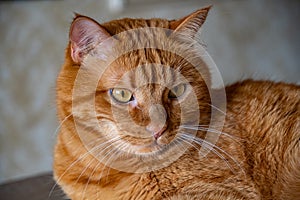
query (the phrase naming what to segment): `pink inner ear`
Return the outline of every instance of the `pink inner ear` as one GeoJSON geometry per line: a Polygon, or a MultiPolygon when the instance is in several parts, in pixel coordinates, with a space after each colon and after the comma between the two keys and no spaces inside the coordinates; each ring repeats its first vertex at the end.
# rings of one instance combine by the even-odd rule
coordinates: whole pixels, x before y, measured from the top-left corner
{"type": "Polygon", "coordinates": [[[72,24],[70,29],[70,33],[69,37],[71,42],[71,56],[74,62],[78,63],[82,63],[81,62],[84,56],[85,55],[98,44],[110,37],[109,33],[95,21],[87,17],[81,16],[80,16],[76,18],[75,19],[72,24]]]}

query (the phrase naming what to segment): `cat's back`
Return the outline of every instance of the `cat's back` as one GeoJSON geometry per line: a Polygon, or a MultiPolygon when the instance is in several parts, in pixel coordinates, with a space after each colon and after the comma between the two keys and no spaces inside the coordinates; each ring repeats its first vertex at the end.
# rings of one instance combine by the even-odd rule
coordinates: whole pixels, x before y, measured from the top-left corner
{"type": "MultiPolygon", "coordinates": [[[[279,118],[284,121],[290,118],[298,118],[300,110],[300,86],[298,85],[279,82],[278,83],[269,81],[260,81],[246,80],[226,87],[227,105],[228,112],[237,114],[241,118],[245,117],[252,118],[251,122],[252,121],[261,117],[274,118],[279,118]]],[[[263,118],[259,119],[263,121],[263,118]]]]}
{"type": "Polygon", "coordinates": [[[266,81],[258,81],[246,80],[248,81],[239,82],[226,88],[227,102],[227,124],[234,124],[237,128],[235,134],[244,139],[245,143],[245,153],[249,167],[249,171],[252,175],[254,181],[260,189],[263,196],[276,197],[281,197],[278,199],[291,199],[298,198],[300,194],[300,170],[299,172],[300,160],[300,89],[299,85],[283,83],[277,83],[266,81]]]}
{"type": "MultiPolygon", "coordinates": [[[[248,79],[250,80],[241,81],[233,84],[226,87],[226,91],[227,99],[228,101],[235,100],[238,98],[243,101],[249,100],[253,100],[253,98],[259,99],[272,100],[270,101],[280,98],[287,98],[291,97],[293,98],[298,97],[298,99],[300,95],[300,85],[285,83],[281,82],[263,81],[256,81],[252,80],[248,79]],[[240,95],[243,94],[243,96],[237,96],[240,95]]],[[[300,100],[300,99],[299,99],[298,100],[298,104],[300,100]]],[[[295,102],[295,98],[293,102],[295,102]]]]}

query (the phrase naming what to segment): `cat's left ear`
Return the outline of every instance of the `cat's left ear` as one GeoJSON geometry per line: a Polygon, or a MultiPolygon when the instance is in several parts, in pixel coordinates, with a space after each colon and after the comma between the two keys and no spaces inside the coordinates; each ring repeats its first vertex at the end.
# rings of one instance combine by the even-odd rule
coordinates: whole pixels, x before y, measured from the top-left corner
{"type": "Polygon", "coordinates": [[[201,27],[205,21],[211,6],[207,6],[209,7],[205,7],[194,12],[189,15],[182,18],[178,20],[174,20],[170,22],[170,29],[174,30],[174,32],[183,34],[189,36],[193,38],[198,31],[201,27]]]}

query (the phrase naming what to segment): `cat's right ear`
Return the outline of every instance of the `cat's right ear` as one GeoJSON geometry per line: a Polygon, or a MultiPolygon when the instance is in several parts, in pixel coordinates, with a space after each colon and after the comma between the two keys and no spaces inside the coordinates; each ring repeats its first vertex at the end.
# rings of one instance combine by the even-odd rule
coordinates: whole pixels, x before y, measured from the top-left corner
{"type": "Polygon", "coordinates": [[[210,6],[197,10],[189,15],[180,19],[170,21],[170,29],[174,30],[174,32],[179,33],[188,37],[194,38],[194,37],[199,30],[202,26],[205,21],[209,11],[211,8],[211,6],[210,6]]]}
{"type": "Polygon", "coordinates": [[[88,17],[79,15],[76,14],[76,16],[71,24],[69,36],[71,52],[71,56],[74,62],[80,64],[82,61],[84,56],[97,45],[104,41],[105,40],[111,37],[111,35],[99,24],[94,20],[88,17]]]}

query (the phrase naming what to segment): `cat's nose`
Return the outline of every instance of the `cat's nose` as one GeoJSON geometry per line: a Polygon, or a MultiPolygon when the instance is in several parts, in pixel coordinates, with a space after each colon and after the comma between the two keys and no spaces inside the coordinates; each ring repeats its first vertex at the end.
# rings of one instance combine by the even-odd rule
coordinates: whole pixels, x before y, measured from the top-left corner
{"type": "Polygon", "coordinates": [[[164,107],[162,105],[158,104],[155,104],[151,106],[149,110],[150,123],[146,126],[147,131],[151,132],[152,133],[154,138],[157,139],[161,136],[166,129],[167,127],[166,118],[167,120],[167,114],[164,107]]]}
{"type": "Polygon", "coordinates": [[[151,128],[147,126],[147,130],[153,134],[153,136],[155,139],[156,140],[162,135],[167,128],[166,124],[165,126],[161,127],[157,126],[153,128],[151,126],[151,128]]]}

